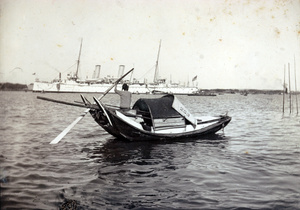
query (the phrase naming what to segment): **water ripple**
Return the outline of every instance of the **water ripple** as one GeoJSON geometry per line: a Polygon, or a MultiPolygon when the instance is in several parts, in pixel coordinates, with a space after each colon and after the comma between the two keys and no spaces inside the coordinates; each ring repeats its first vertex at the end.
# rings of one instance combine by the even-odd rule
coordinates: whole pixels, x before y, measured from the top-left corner
{"type": "MultiPolygon", "coordinates": [[[[232,121],[225,129],[224,133],[220,132],[204,139],[184,139],[173,142],[133,142],[121,141],[108,134],[93,121],[92,117],[88,115],[57,145],[49,145],[50,141],[81,113],[83,109],[70,107],[38,100],[35,93],[0,92],[1,104],[0,139],[1,143],[0,152],[1,208],[6,209],[58,209],[70,205],[79,209],[279,209],[300,209],[299,198],[300,194],[299,171],[300,165],[299,126],[300,128],[299,116],[281,113],[281,95],[250,95],[246,97],[237,95],[226,95],[214,97],[198,97],[178,96],[194,113],[206,115],[217,115],[229,111],[229,115],[233,117],[232,121]],[[23,103],[15,103],[16,98],[23,103]]],[[[78,94],[47,94],[47,97],[71,101],[80,99],[78,94]]],[[[119,98],[115,95],[108,95],[102,100],[106,103],[117,104],[119,98]]],[[[137,99],[140,95],[134,95],[133,100],[137,99]]],[[[93,94],[87,94],[89,99],[93,94]]]]}

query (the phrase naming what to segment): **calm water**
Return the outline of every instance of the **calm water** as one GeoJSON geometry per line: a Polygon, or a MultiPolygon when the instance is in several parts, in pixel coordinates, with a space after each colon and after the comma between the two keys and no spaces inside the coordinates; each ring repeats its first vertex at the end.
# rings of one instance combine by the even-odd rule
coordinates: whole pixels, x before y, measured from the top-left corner
{"type": "MultiPolygon", "coordinates": [[[[240,209],[300,209],[300,117],[294,113],[282,115],[282,95],[222,95],[215,97],[199,97],[177,96],[193,113],[200,115],[215,115],[227,112],[233,119],[223,132],[208,138],[190,141],[184,139],[174,142],[126,142],[117,140],[108,134],[93,121],[92,117],[88,115],[74,127],[72,131],[57,145],[48,144],[85,109],[57,104],[36,99],[36,95],[71,101],[80,100],[79,94],[43,94],[19,92],[0,92],[1,117],[0,126],[0,149],[1,209],[60,209],[68,204],[79,209],[240,209]]],[[[108,95],[102,100],[106,103],[118,104],[118,95],[108,95]]],[[[134,95],[134,100],[142,96],[134,95]]],[[[92,94],[86,95],[91,100],[92,94]]]]}

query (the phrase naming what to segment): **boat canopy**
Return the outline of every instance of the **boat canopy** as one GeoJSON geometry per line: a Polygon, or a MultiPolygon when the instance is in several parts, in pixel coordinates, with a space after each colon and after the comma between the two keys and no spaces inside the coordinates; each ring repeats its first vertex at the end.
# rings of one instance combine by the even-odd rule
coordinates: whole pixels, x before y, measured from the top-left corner
{"type": "Polygon", "coordinates": [[[171,118],[182,117],[172,106],[174,99],[174,95],[169,94],[164,96],[160,98],[151,99],[147,98],[148,99],[142,98],[138,99],[133,106],[133,109],[140,111],[142,111],[150,114],[150,116],[154,119],[160,119],[171,118]]]}

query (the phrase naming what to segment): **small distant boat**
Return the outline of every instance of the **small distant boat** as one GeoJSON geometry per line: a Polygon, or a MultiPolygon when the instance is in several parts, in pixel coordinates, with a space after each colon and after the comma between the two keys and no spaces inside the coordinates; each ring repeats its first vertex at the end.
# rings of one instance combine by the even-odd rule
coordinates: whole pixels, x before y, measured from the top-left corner
{"type": "Polygon", "coordinates": [[[153,90],[151,93],[155,95],[163,95],[168,94],[168,92],[156,90],[153,90]]]}
{"type": "Polygon", "coordinates": [[[248,95],[248,92],[241,92],[241,95],[246,96],[248,95]]]}

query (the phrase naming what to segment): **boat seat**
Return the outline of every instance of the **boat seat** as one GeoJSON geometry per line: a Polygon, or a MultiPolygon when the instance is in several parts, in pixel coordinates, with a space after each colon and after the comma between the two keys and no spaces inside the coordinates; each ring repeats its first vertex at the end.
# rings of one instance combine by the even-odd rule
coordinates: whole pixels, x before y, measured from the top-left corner
{"type": "Polygon", "coordinates": [[[158,119],[154,119],[154,130],[172,129],[173,128],[184,128],[186,125],[186,120],[182,117],[178,117],[176,118],[158,119]]]}
{"type": "Polygon", "coordinates": [[[129,123],[133,126],[139,129],[143,129],[142,125],[138,122],[137,122],[129,117],[124,115],[124,114],[118,111],[116,111],[116,115],[125,121],[129,123]]]}

